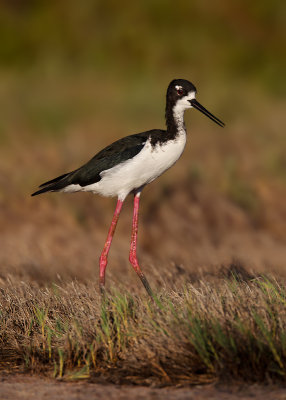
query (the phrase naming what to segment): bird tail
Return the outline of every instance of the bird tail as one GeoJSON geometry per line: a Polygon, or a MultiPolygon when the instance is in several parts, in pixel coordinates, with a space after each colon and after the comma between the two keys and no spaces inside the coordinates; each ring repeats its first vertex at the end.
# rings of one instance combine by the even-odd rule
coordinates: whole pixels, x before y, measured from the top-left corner
{"type": "Polygon", "coordinates": [[[69,185],[72,182],[70,182],[73,172],[71,172],[62,175],[58,177],[44,183],[39,186],[40,189],[32,194],[31,195],[31,196],[35,196],[46,192],[53,191],[59,191],[69,185]]]}

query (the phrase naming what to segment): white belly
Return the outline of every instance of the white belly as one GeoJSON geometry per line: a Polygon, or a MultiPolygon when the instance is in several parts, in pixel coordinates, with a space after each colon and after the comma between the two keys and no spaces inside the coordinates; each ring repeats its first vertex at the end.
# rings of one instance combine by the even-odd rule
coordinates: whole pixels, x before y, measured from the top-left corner
{"type": "Polygon", "coordinates": [[[77,185],[71,185],[63,191],[89,191],[100,194],[104,196],[117,196],[122,200],[133,190],[151,182],[174,164],[180,157],[184,149],[186,142],[186,133],[182,132],[177,138],[162,145],[156,145],[153,149],[149,140],[146,143],[143,149],[133,158],[104,171],[100,174],[102,179],[98,182],[84,187],[77,185]]]}

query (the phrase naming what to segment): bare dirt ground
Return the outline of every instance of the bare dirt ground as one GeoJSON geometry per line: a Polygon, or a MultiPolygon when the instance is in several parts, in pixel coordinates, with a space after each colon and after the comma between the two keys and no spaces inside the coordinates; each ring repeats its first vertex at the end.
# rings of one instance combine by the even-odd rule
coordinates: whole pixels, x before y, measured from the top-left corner
{"type": "Polygon", "coordinates": [[[249,386],[243,385],[228,386],[212,384],[193,387],[161,388],[104,384],[80,382],[65,382],[52,380],[47,378],[23,375],[0,375],[1,389],[0,399],[5,400],[30,399],[28,400],[55,399],[61,400],[101,399],[160,399],[172,400],[173,399],[182,400],[187,399],[202,400],[206,399],[211,400],[234,400],[238,399],[281,400],[286,399],[286,388],[273,386],[265,386],[253,385],[249,386]]]}

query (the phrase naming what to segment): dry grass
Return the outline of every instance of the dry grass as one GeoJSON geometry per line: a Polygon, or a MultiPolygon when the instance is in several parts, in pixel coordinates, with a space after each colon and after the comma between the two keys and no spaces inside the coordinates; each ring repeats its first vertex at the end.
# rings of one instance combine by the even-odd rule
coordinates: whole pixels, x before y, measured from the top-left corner
{"type": "Polygon", "coordinates": [[[254,278],[241,267],[233,266],[223,272],[230,276],[212,282],[205,279],[173,291],[163,289],[159,294],[155,305],[144,297],[113,290],[102,303],[94,285],[76,282],[40,288],[37,284],[30,284],[11,278],[1,282],[1,361],[15,363],[30,371],[42,371],[59,378],[76,379],[100,377],[111,382],[149,383],[154,381],[165,384],[206,382],[218,379],[242,379],[246,381],[284,380],[286,361],[286,328],[285,309],[286,295],[285,286],[265,277],[254,278]]]}

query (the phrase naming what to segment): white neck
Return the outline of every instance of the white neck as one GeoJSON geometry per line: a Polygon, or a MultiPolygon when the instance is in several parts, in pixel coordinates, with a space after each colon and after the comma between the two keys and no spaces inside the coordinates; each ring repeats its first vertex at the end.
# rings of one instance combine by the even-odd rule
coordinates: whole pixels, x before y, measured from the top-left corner
{"type": "Polygon", "coordinates": [[[186,131],[185,127],[184,118],[185,107],[178,103],[173,107],[173,115],[175,123],[179,132],[186,131]]]}

